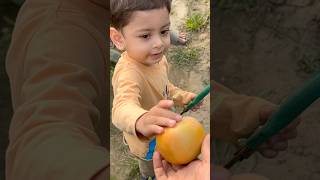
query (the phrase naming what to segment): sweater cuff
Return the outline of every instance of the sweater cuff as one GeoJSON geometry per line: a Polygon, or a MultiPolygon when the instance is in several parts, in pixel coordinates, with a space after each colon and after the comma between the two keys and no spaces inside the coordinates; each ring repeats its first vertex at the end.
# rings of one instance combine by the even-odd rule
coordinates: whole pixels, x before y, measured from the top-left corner
{"type": "Polygon", "coordinates": [[[132,119],[132,122],[131,120],[127,130],[128,133],[135,136],[140,138],[140,136],[138,136],[138,134],[136,130],[136,123],[139,118],[143,115],[148,112],[148,111],[141,108],[137,108],[133,110],[131,110],[132,113],[130,119],[132,119]]]}

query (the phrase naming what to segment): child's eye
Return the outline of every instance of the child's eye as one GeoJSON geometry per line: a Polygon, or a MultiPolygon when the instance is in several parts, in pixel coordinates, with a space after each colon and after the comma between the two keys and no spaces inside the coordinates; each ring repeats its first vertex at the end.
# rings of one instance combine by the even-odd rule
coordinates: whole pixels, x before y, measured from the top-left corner
{"type": "Polygon", "coordinates": [[[162,31],[161,32],[162,35],[167,35],[168,34],[170,30],[164,30],[162,31]]]}
{"type": "Polygon", "coordinates": [[[145,39],[147,39],[151,36],[149,34],[145,34],[138,37],[145,39]]]}

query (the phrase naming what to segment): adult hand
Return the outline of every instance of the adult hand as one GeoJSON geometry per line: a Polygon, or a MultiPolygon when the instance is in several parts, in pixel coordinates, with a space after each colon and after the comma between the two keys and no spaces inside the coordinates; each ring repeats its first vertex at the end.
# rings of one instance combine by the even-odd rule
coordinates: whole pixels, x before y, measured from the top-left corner
{"type": "Polygon", "coordinates": [[[178,166],[172,165],[167,162],[163,160],[159,152],[155,151],[153,158],[153,162],[155,174],[157,180],[199,180],[197,179],[205,180],[209,180],[210,178],[210,135],[207,135],[204,140],[202,144],[201,151],[202,159],[200,160],[195,160],[188,164],[184,166],[178,166]]]}

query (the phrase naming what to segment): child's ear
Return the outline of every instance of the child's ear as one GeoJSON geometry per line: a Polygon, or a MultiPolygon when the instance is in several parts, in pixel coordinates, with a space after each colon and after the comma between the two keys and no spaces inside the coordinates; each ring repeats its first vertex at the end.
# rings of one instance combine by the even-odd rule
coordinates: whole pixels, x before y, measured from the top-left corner
{"type": "Polygon", "coordinates": [[[115,46],[118,48],[116,49],[122,50],[120,51],[124,50],[125,46],[125,44],[122,34],[116,29],[112,27],[110,27],[110,38],[115,46]]]}

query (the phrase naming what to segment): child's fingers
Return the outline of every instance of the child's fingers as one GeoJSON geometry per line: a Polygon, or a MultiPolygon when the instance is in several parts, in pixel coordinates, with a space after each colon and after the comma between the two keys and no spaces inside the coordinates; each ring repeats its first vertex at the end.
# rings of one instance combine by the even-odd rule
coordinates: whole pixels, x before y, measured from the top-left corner
{"type": "Polygon", "coordinates": [[[291,139],[296,138],[298,133],[297,134],[297,129],[295,129],[293,130],[284,132],[280,134],[280,135],[283,140],[287,140],[291,139]]]}
{"type": "Polygon", "coordinates": [[[287,149],[288,147],[288,141],[280,141],[282,142],[278,142],[273,145],[272,149],[276,151],[283,151],[287,149]]]}
{"type": "Polygon", "coordinates": [[[198,107],[193,107],[191,110],[194,112],[198,110],[199,109],[201,108],[198,107]]]}
{"type": "Polygon", "coordinates": [[[170,119],[162,117],[157,117],[156,122],[155,120],[155,125],[161,126],[164,127],[171,127],[175,126],[176,122],[175,120],[170,119]]]}
{"type": "Polygon", "coordinates": [[[273,147],[268,143],[267,142],[263,143],[262,145],[260,145],[258,149],[261,150],[267,149],[271,149],[273,147]]]}
{"type": "Polygon", "coordinates": [[[159,108],[155,110],[153,114],[154,116],[161,117],[177,121],[180,121],[182,118],[182,116],[176,113],[166,109],[164,109],[159,108]]]}
{"type": "Polygon", "coordinates": [[[285,133],[283,134],[290,133],[292,132],[290,131],[297,131],[297,127],[300,123],[301,122],[301,118],[299,116],[297,119],[292,122],[285,128],[280,131],[280,133],[285,133]]]}
{"type": "Polygon", "coordinates": [[[196,97],[196,94],[192,93],[189,93],[185,99],[183,100],[183,104],[187,104],[191,101],[196,97]]]}
{"type": "Polygon", "coordinates": [[[276,109],[278,107],[274,106],[266,105],[267,106],[262,106],[264,107],[260,110],[259,115],[259,120],[261,125],[265,124],[269,118],[273,113],[276,109]]]}
{"type": "Polygon", "coordinates": [[[200,109],[202,105],[203,104],[199,104],[195,106],[196,109],[200,109]]]}
{"type": "Polygon", "coordinates": [[[203,104],[204,100],[200,101],[195,107],[196,107],[200,108],[203,104]]]}
{"type": "Polygon", "coordinates": [[[171,109],[169,108],[173,107],[174,103],[172,100],[163,100],[159,101],[159,103],[155,106],[157,107],[167,109],[171,109]]]}
{"type": "Polygon", "coordinates": [[[260,151],[262,155],[266,158],[273,158],[277,156],[278,152],[270,149],[264,149],[260,151]]]}
{"type": "Polygon", "coordinates": [[[160,126],[156,125],[149,125],[148,128],[148,137],[153,136],[157,134],[161,134],[164,130],[164,128],[160,126]]]}
{"type": "Polygon", "coordinates": [[[201,108],[202,104],[203,106],[203,101],[202,101],[194,107],[193,106],[192,111],[196,111],[201,108]]]}

